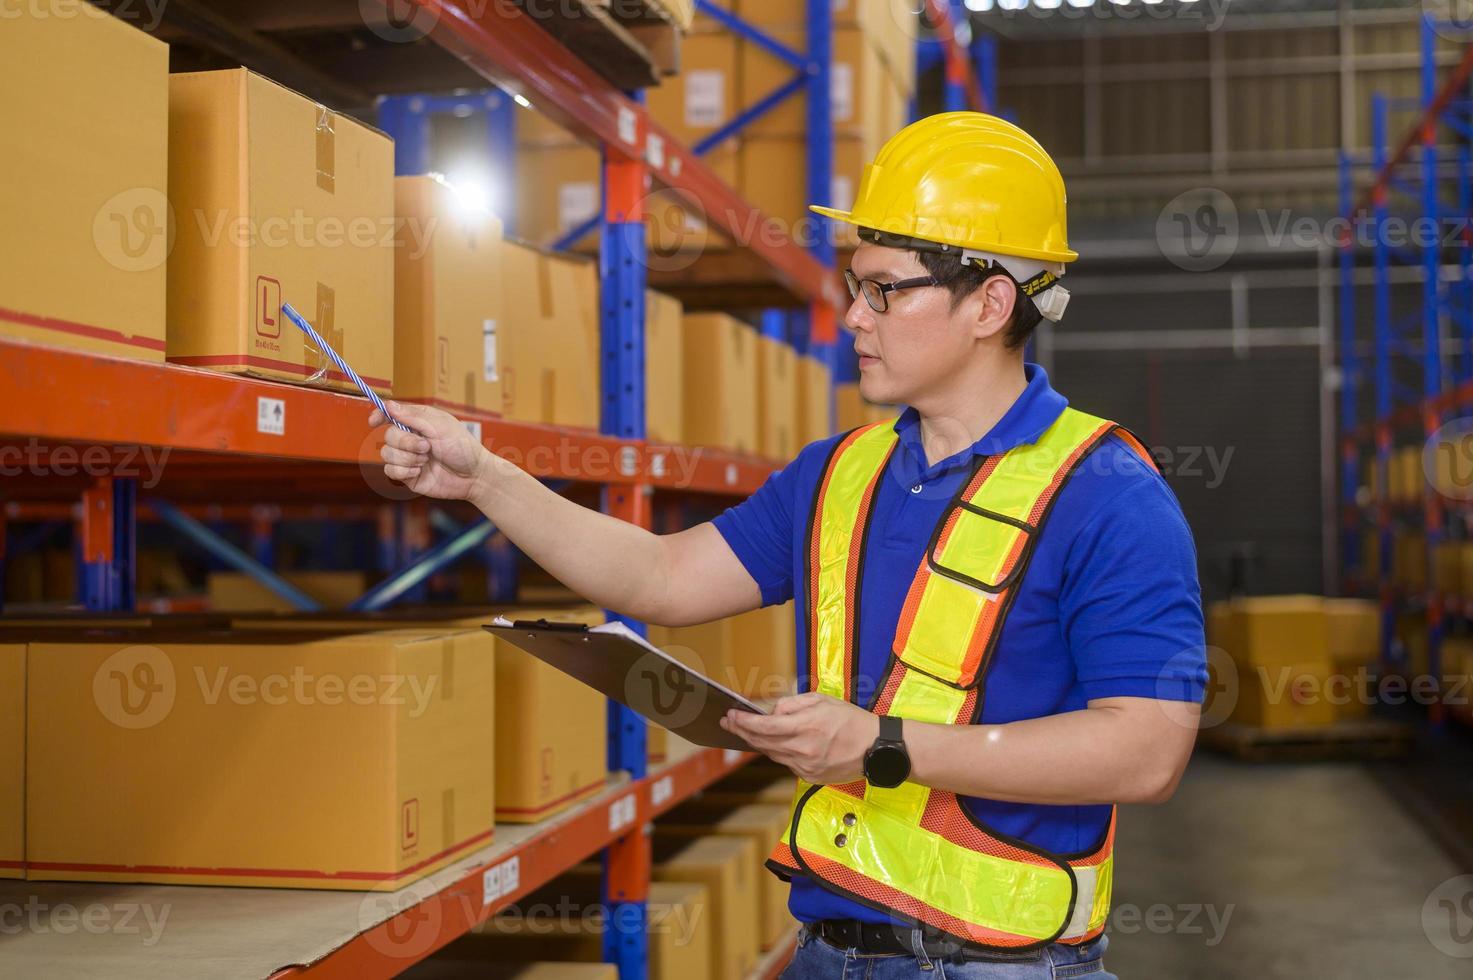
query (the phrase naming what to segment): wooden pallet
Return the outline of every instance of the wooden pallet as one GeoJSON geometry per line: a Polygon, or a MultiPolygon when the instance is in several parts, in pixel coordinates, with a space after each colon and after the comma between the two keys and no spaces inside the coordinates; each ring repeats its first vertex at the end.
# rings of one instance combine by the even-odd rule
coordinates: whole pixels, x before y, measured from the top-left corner
{"type": "Polygon", "coordinates": [[[652,0],[514,0],[529,16],[596,71],[617,87],[628,90],[657,86],[662,78],[679,70],[679,42],[682,32],[667,9],[652,0]]]}
{"type": "Polygon", "coordinates": [[[1198,743],[1208,748],[1246,761],[1261,762],[1292,761],[1296,762],[1359,759],[1382,759],[1402,755],[1410,749],[1414,740],[1414,731],[1410,725],[1378,720],[1340,722],[1330,726],[1287,729],[1265,729],[1233,723],[1226,723],[1201,731],[1198,743]]]}

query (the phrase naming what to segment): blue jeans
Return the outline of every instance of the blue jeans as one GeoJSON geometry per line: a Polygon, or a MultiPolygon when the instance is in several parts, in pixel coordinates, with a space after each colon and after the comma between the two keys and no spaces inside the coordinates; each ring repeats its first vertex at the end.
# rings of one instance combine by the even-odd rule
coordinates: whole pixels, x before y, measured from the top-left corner
{"type": "Polygon", "coordinates": [[[1105,935],[1081,947],[1059,944],[1022,954],[998,954],[994,958],[957,963],[932,960],[910,954],[865,954],[832,946],[816,935],[807,924],[800,929],[793,960],[780,976],[780,980],[1052,980],[1087,976],[1091,980],[1119,980],[1104,969],[1103,957],[1109,941],[1105,935]]]}

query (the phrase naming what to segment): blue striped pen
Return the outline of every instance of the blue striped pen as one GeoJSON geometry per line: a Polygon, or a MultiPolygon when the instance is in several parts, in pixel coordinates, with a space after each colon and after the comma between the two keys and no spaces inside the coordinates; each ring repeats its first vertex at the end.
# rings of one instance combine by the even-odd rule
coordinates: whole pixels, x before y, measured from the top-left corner
{"type": "Polygon", "coordinates": [[[370,388],[337,352],[333,350],[307,320],[300,315],[289,303],[282,303],[281,312],[317,345],[318,349],[326,354],[344,375],[348,377],[379,410],[389,422],[406,433],[414,433],[411,429],[393,417],[378,394],[370,388]]]}

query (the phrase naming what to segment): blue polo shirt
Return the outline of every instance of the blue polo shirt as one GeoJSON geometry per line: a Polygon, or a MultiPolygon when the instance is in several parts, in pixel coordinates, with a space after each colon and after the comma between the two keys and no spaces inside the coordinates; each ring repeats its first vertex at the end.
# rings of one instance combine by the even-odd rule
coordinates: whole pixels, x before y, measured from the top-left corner
{"type": "MultiPolygon", "coordinates": [[[[1126,696],[1201,702],[1206,680],[1205,642],[1194,543],[1178,503],[1163,479],[1116,436],[1091,451],[1064,486],[1038,540],[986,678],[982,723],[998,724],[1080,710],[1092,699],[1126,696]]],[[[859,616],[858,699],[867,706],[882,678],[905,596],[934,528],[979,455],[994,455],[1037,440],[1068,404],[1037,364],[1025,364],[1026,389],[990,431],[971,447],[929,466],[926,461],[917,411],[908,407],[894,423],[900,442],[879,485],[864,563],[864,597],[859,616]]],[[[787,602],[803,579],[806,523],[826,460],[839,435],[811,444],[748,499],[720,514],[713,522],[762,591],[763,606],[787,602]]],[[[1042,806],[963,797],[963,804],[991,828],[1062,855],[1097,847],[1107,826],[1108,805],[1042,806]]],[[[887,916],[797,878],[790,892],[790,909],[801,922],[840,917],[883,923],[887,916]]],[[[807,623],[795,602],[800,684],[807,687],[807,623]]]]}

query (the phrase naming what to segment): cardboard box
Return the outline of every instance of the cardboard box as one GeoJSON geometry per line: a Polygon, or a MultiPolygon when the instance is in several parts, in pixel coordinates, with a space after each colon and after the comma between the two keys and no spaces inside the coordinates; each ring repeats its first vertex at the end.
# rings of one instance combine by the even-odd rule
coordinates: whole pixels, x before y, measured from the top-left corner
{"type": "Polygon", "coordinates": [[[1327,649],[1331,661],[1340,667],[1367,665],[1377,661],[1380,655],[1381,617],[1378,604],[1372,600],[1336,598],[1326,598],[1323,604],[1327,627],[1327,649]]]}
{"type": "Polygon", "coordinates": [[[685,398],[684,435],[686,444],[754,453],[758,450],[758,425],[757,334],[750,326],[724,313],[687,314],[683,322],[685,398]]]}
{"type": "Polygon", "coordinates": [[[507,240],[502,249],[504,282],[518,285],[506,291],[504,310],[506,329],[499,331],[505,363],[503,382],[505,415],[514,420],[597,429],[600,421],[601,382],[597,276],[595,266],[585,259],[550,254],[507,240]]]}
{"type": "Polygon", "coordinates": [[[1241,669],[1252,666],[1281,667],[1310,664],[1329,664],[1329,637],[1322,597],[1309,595],[1242,597],[1232,602],[1224,647],[1241,669]]]}
{"type": "Polygon", "coordinates": [[[658,822],[658,832],[662,835],[696,837],[709,835],[739,837],[751,842],[755,859],[753,874],[757,884],[759,939],[762,949],[768,949],[782,941],[795,922],[788,909],[789,884],[766,870],[765,862],[773,847],[782,837],[790,822],[789,807],[779,804],[749,804],[734,808],[699,800],[680,805],[658,822]]]}
{"type": "Polygon", "coordinates": [[[652,881],[665,882],[675,881],[702,884],[708,892],[713,939],[710,976],[714,980],[744,980],[755,965],[759,950],[755,871],[757,846],[749,839],[713,836],[693,839],[664,834],[657,822],[653,845],[652,881]]]}
{"type": "Polygon", "coordinates": [[[501,380],[500,334],[503,330],[502,223],[494,214],[466,205],[452,186],[434,177],[401,177],[395,180],[395,210],[399,225],[395,245],[394,393],[397,399],[433,404],[457,414],[467,411],[500,413],[504,407],[501,380]]]}
{"type": "Polygon", "coordinates": [[[80,350],[162,363],[165,349],[166,263],[170,230],[167,194],[168,140],[168,47],[133,26],[87,4],[74,4],[74,16],[49,15],[43,6],[19,4],[3,16],[0,50],[0,152],[6,175],[0,190],[0,335],[80,350]]]}
{"type": "Polygon", "coordinates": [[[728,661],[734,620],[729,618],[685,627],[666,627],[652,624],[648,625],[648,638],[650,643],[690,667],[724,682],[722,674],[728,661]]]}
{"type": "Polygon", "coordinates": [[[861,396],[859,382],[843,382],[835,385],[835,397],[838,431],[845,432],[869,423],[883,421],[890,422],[897,418],[901,410],[895,406],[874,405],[861,396]]]}
{"type": "Polygon", "coordinates": [[[680,300],[649,289],[646,294],[646,436],[650,441],[679,445],[684,441],[683,413],[684,409],[683,308],[680,300]]]}
{"type": "Polygon", "coordinates": [[[783,464],[790,461],[797,455],[799,419],[799,386],[797,356],[793,348],[782,340],[758,335],[758,453],[783,464]]]}
{"type": "Polygon", "coordinates": [[[1240,662],[1238,672],[1239,684],[1237,700],[1230,715],[1233,722],[1250,726],[1276,730],[1318,727],[1332,724],[1336,718],[1336,706],[1329,695],[1341,693],[1330,686],[1331,666],[1325,659],[1299,663],[1240,662]]]}
{"type": "Polygon", "coordinates": [[[1443,541],[1434,546],[1432,554],[1432,589],[1445,595],[1458,595],[1461,591],[1459,542],[1443,541]]]}
{"type": "MultiPolygon", "coordinates": [[[[607,780],[607,702],[603,695],[511,644],[495,640],[495,739],[496,819],[501,822],[530,823],[545,819],[601,791],[607,780]]],[[[458,636],[468,629],[484,634],[480,627],[500,614],[515,619],[538,619],[594,625],[604,622],[603,612],[595,607],[580,604],[557,607],[428,608],[381,615],[299,615],[288,619],[255,617],[236,620],[234,625],[241,630],[290,627],[311,630],[413,630],[437,636],[458,636]]]]}
{"type": "MultiPolygon", "coordinates": [[[[867,163],[895,131],[889,128],[897,121],[892,117],[894,100],[886,91],[898,89],[875,46],[857,28],[839,28],[834,32],[830,78],[830,110],[834,136],[860,140],[867,163]]],[[[791,66],[760,47],[749,43],[742,45],[740,90],[743,107],[753,105],[788,81],[795,74],[791,66]]],[[[744,137],[803,137],[807,131],[807,100],[801,96],[785,100],[751,124],[744,137]]],[[[785,29],[776,33],[776,40],[795,49],[802,49],[805,32],[785,29]]],[[[803,184],[799,170],[796,182],[803,184]]]]}
{"type": "MultiPolygon", "coordinates": [[[[602,960],[602,938],[607,926],[607,909],[600,896],[601,875],[597,868],[581,865],[519,901],[513,909],[475,927],[471,933],[448,946],[436,959],[475,964],[475,971],[467,970],[464,975],[478,975],[482,964],[512,964],[554,958],[589,963],[602,960]]],[[[651,882],[647,901],[650,980],[706,980],[710,975],[712,917],[706,887],[686,882],[651,882]]]]}
{"type": "Polygon", "coordinates": [[[831,417],[832,383],[830,371],[827,366],[815,358],[801,355],[798,359],[798,373],[800,393],[800,448],[831,435],[834,428],[831,417]]]}
{"type": "MultiPolygon", "coordinates": [[[[741,195],[765,214],[779,222],[784,231],[791,235],[800,222],[810,222],[818,218],[806,210],[811,203],[829,203],[836,207],[847,208],[852,206],[862,169],[872,159],[861,140],[854,138],[837,138],[833,147],[833,172],[829,202],[810,202],[802,175],[806,172],[807,147],[804,138],[780,137],[751,137],[743,141],[739,153],[738,189],[741,195]]],[[[830,222],[836,243],[850,247],[858,245],[857,232],[851,225],[830,222]]]]}
{"type": "MultiPolygon", "coordinates": [[[[219,611],[295,612],[295,607],[254,579],[240,572],[209,572],[207,579],[207,591],[211,609],[219,611]]],[[[367,573],[360,571],[293,571],[280,573],[285,580],[329,610],[342,610],[368,591],[367,573]]]]}
{"type": "Polygon", "coordinates": [[[171,75],[169,93],[169,195],[179,229],[169,263],[168,356],[171,361],[235,373],[357,390],[280,312],[283,302],[295,307],[368,384],[387,394],[393,385],[394,147],[387,137],[245,69],[171,75]]]}
{"type": "Polygon", "coordinates": [[[718,679],[740,693],[759,699],[777,698],[795,692],[797,663],[794,610],[791,602],[753,610],[730,618],[725,650],[718,679]]]}
{"type": "Polygon", "coordinates": [[[0,879],[25,877],[25,805],[26,645],[22,643],[0,643],[0,879]]]}
{"type": "MultiPolygon", "coordinates": [[[[915,4],[908,0],[833,0],[832,25],[837,33],[856,28],[880,54],[893,80],[908,95],[914,91],[916,70],[916,42],[921,30],[915,4]]],[[[806,6],[789,0],[739,0],[733,5],[745,20],[770,32],[790,33],[794,39],[791,44],[801,51],[806,44],[806,6]]]]}
{"type": "Polygon", "coordinates": [[[401,887],[490,842],[493,832],[495,775],[488,754],[496,724],[494,639],[480,630],[451,636],[399,631],[330,636],[296,633],[154,635],[144,644],[134,632],[32,643],[27,654],[27,875],[34,880],[136,881],[356,890],[401,887]],[[107,820],[97,819],[97,801],[107,800],[107,820]]]}
{"type": "Polygon", "coordinates": [[[665,80],[657,87],[646,90],[646,102],[650,115],[685,146],[693,146],[731,120],[741,108],[739,101],[737,39],[729,32],[689,35],[682,41],[680,53],[681,70],[679,75],[665,80]]]}

